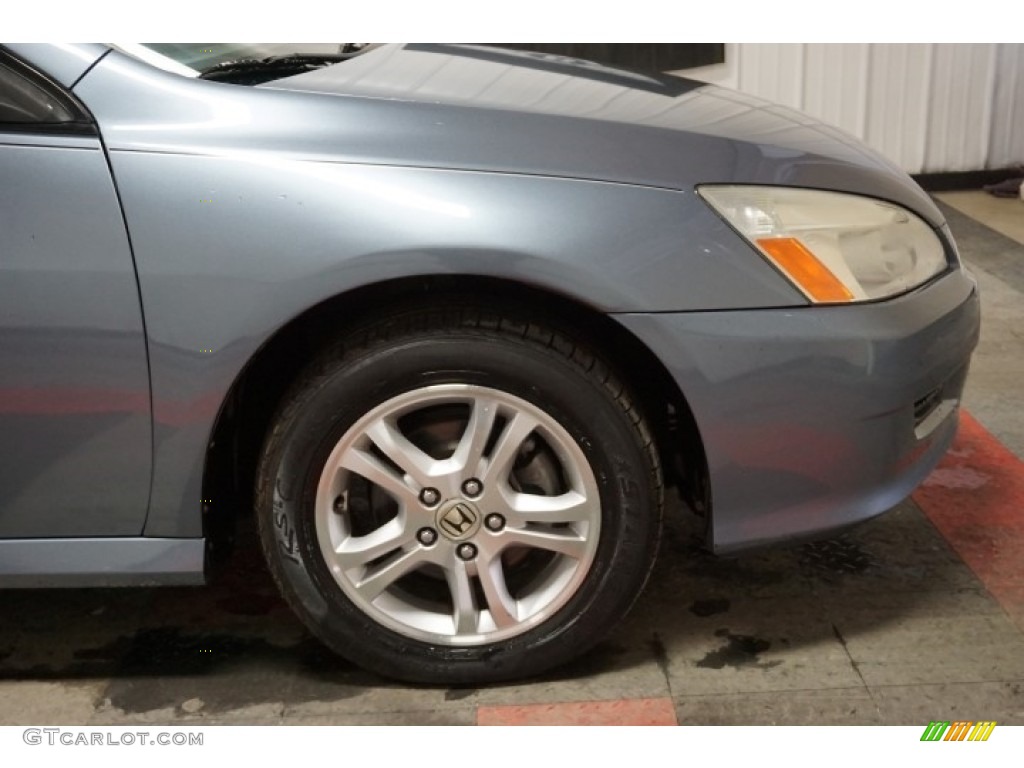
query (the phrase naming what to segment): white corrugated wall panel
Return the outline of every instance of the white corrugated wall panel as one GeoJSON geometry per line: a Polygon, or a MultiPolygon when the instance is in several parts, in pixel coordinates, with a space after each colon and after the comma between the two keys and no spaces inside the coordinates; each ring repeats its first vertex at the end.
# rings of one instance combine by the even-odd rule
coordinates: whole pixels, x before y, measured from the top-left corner
{"type": "Polygon", "coordinates": [[[802,107],[805,64],[803,54],[805,46],[797,44],[747,44],[742,47],[742,55],[739,61],[739,89],[787,106],[798,109],[802,107]]]}
{"type": "Polygon", "coordinates": [[[996,46],[989,44],[933,45],[930,99],[923,168],[924,172],[975,170],[985,167],[988,152],[996,58],[996,46]]]}
{"type": "Polygon", "coordinates": [[[837,126],[854,135],[863,136],[865,129],[870,46],[863,44],[810,44],[806,46],[805,61],[806,69],[803,102],[804,111],[824,121],[837,126]]]}
{"type": "Polygon", "coordinates": [[[1024,161],[1024,44],[727,44],[725,63],[682,73],[800,109],[857,136],[911,173],[1000,168],[1024,161]]]}
{"type": "Polygon", "coordinates": [[[1001,168],[1024,163],[1024,45],[1016,44],[998,44],[993,107],[992,111],[990,149],[988,156],[988,167],[1001,168]]]}
{"type": "Polygon", "coordinates": [[[871,46],[867,100],[867,122],[864,137],[868,144],[907,170],[914,172],[921,170],[924,162],[928,115],[928,100],[934,46],[923,44],[886,44],[871,46]]]}

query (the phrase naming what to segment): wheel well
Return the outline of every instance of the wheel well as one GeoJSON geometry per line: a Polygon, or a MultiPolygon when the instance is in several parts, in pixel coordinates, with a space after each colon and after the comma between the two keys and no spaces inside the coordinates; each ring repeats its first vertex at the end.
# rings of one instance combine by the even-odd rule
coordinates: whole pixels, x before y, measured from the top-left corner
{"type": "Polygon", "coordinates": [[[234,382],[220,410],[209,443],[204,467],[203,498],[218,501],[204,506],[204,531],[215,563],[232,548],[238,516],[253,508],[253,489],[258,457],[273,416],[296,374],[337,334],[401,304],[462,296],[516,313],[539,317],[580,338],[607,358],[638,396],[656,439],[667,484],[675,486],[684,502],[695,512],[710,519],[710,496],[706,460],[700,435],[688,404],[664,366],[650,350],[632,334],[599,311],[566,296],[527,285],[490,278],[445,276],[405,278],[367,286],[329,299],[290,321],[259,349],[234,382]]]}

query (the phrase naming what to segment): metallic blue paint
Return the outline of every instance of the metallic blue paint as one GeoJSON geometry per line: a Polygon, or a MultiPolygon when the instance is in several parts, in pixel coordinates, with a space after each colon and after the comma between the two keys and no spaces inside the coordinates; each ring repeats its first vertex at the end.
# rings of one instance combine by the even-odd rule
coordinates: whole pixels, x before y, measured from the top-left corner
{"type": "Polygon", "coordinates": [[[110,50],[107,46],[99,44],[44,44],[22,43],[20,44],[5,44],[5,47],[20,58],[33,64],[56,82],[66,87],[72,87],[91,66],[110,50]]]}
{"type": "Polygon", "coordinates": [[[712,489],[713,547],[720,551],[841,527],[886,511],[910,494],[944,453],[955,433],[955,412],[921,441],[914,436],[914,402],[936,389],[944,400],[960,400],[968,359],[977,341],[981,307],[973,279],[959,270],[905,296],[871,305],[711,313],[621,314],[615,317],[666,362],[694,412],[706,454],[712,489]]]}
{"type": "Polygon", "coordinates": [[[8,540],[0,541],[0,588],[19,587],[91,587],[197,585],[203,583],[204,543],[202,539],[171,539],[123,537],[119,538],[87,538],[8,540]]]}
{"type": "Polygon", "coordinates": [[[0,538],[99,536],[137,536],[142,533],[150,487],[151,440],[149,377],[138,288],[126,231],[104,153],[97,138],[4,133],[0,127],[0,324],[0,538]]]}

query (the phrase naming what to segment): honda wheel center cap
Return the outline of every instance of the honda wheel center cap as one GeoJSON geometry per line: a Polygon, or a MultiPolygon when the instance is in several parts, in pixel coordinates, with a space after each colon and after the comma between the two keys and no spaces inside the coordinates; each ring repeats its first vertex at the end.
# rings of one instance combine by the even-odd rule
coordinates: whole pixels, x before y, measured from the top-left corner
{"type": "Polygon", "coordinates": [[[448,539],[454,541],[461,541],[471,537],[481,528],[482,515],[473,503],[463,500],[452,500],[442,505],[436,515],[436,528],[448,539]]]}

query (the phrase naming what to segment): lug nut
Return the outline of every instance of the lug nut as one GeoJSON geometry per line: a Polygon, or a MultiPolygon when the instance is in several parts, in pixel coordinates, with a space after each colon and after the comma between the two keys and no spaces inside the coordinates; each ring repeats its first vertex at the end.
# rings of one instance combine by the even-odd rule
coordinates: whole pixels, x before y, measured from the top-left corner
{"type": "Polygon", "coordinates": [[[505,525],[505,520],[502,515],[495,513],[488,514],[485,519],[485,526],[492,531],[500,531],[505,525]]]}
{"type": "Polygon", "coordinates": [[[428,506],[432,506],[438,503],[440,499],[440,494],[436,489],[427,487],[421,490],[419,497],[422,503],[428,506]]]}
{"type": "Polygon", "coordinates": [[[465,495],[472,497],[478,496],[482,492],[483,488],[482,483],[474,478],[465,481],[463,484],[462,489],[465,495]]]}
{"type": "Polygon", "coordinates": [[[438,537],[437,532],[427,526],[418,531],[417,536],[418,541],[425,546],[429,546],[434,544],[438,537]]]}
{"type": "Polygon", "coordinates": [[[457,549],[458,556],[463,560],[471,560],[477,555],[477,549],[473,544],[467,543],[462,543],[457,549]]]}

